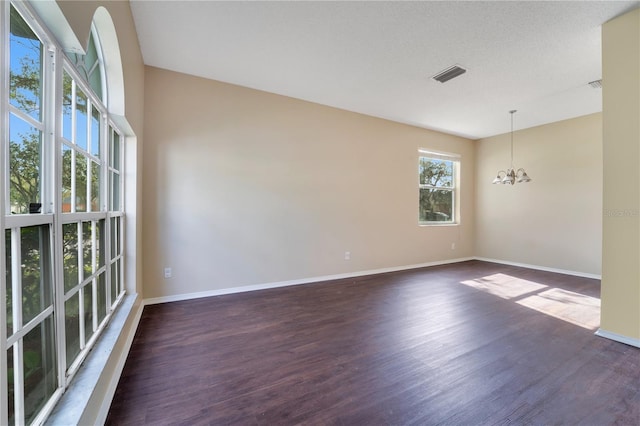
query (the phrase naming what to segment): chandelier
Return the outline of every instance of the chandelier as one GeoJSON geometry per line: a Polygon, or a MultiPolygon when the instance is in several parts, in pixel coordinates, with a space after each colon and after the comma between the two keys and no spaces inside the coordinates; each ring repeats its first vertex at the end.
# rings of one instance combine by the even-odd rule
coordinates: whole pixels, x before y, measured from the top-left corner
{"type": "Polygon", "coordinates": [[[515,169],[513,165],[513,118],[517,110],[510,110],[511,118],[511,132],[510,136],[511,144],[511,167],[505,171],[500,169],[495,179],[491,182],[494,184],[499,184],[514,185],[515,183],[519,183],[530,182],[531,178],[527,174],[523,168],[515,169]]]}

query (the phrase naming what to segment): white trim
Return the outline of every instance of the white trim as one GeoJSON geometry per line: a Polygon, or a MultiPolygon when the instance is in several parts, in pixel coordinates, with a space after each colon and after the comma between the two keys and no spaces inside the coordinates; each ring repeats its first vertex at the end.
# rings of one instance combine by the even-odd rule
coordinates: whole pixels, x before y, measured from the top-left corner
{"type": "Polygon", "coordinates": [[[5,217],[5,229],[16,228],[21,228],[45,225],[53,223],[54,219],[54,214],[21,214],[19,215],[13,215],[5,217]]]}
{"type": "Polygon", "coordinates": [[[111,404],[114,396],[131,347],[141,318],[144,307],[144,303],[140,303],[134,315],[133,322],[126,337],[123,349],[120,353],[110,380],[108,384],[98,412],[95,424],[104,424],[108,415],[111,404]]]}
{"type": "Polygon", "coordinates": [[[291,286],[356,277],[400,271],[456,263],[473,260],[473,257],[467,257],[430,262],[418,264],[400,266],[338,274],[284,281],[226,288],[206,291],[143,299],[143,305],[148,305],[194,299],[222,295],[291,286]]]}
{"type": "Polygon", "coordinates": [[[625,336],[615,333],[604,330],[600,327],[595,333],[595,335],[612,340],[626,344],[632,346],[640,348],[640,339],[633,338],[625,336]]]}
{"type": "Polygon", "coordinates": [[[576,271],[567,270],[536,265],[522,263],[496,259],[481,257],[476,256],[472,259],[488,262],[520,267],[544,271],[574,276],[593,279],[601,280],[601,275],[576,271]]]}

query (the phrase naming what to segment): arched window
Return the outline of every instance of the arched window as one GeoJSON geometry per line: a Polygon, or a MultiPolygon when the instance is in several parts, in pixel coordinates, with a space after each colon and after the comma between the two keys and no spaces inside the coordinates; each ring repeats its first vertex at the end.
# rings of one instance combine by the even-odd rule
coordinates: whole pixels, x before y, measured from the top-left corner
{"type": "Polygon", "coordinates": [[[123,136],[106,108],[109,91],[99,33],[93,25],[85,54],[65,54],[54,38],[24,2],[1,2],[0,7],[0,42],[9,52],[1,57],[0,145],[2,169],[0,207],[5,237],[0,240],[0,263],[4,270],[0,274],[0,311],[4,324],[0,324],[0,424],[42,423],[64,391],[124,295],[122,279],[124,206],[123,201],[123,136]]]}
{"type": "Polygon", "coordinates": [[[104,90],[104,68],[103,55],[100,43],[95,26],[92,26],[86,54],[83,55],[78,53],[67,52],[67,56],[83,79],[88,82],[95,95],[106,105],[107,101],[103,94],[107,95],[104,90]]]}

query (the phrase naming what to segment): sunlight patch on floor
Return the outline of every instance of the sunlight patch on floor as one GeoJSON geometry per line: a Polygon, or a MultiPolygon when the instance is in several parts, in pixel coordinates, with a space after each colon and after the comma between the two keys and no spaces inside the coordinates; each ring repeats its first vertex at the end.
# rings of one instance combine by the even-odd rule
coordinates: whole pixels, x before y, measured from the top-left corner
{"type": "Polygon", "coordinates": [[[498,273],[480,278],[460,282],[463,284],[478,289],[505,299],[510,299],[514,298],[543,289],[548,287],[548,286],[534,282],[510,276],[502,273],[498,273]]]}
{"type": "Polygon", "coordinates": [[[519,304],[587,329],[594,330],[598,328],[600,324],[600,300],[596,298],[565,290],[556,288],[552,288],[539,294],[527,297],[516,302],[519,304]]]}
{"type": "Polygon", "coordinates": [[[552,288],[547,285],[514,277],[506,274],[499,273],[471,280],[464,281],[460,283],[507,300],[513,300],[520,305],[553,317],[587,329],[594,330],[600,326],[600,300],[601,299],[558,288],[552,288]]]}

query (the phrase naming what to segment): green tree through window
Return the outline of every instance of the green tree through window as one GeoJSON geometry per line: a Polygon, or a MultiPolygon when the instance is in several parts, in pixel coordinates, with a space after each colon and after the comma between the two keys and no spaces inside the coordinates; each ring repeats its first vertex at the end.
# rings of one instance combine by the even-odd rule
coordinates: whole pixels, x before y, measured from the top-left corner
{"type": "Polygon", "coordinates": [[[451,223],[455,222],[455,179],[456,161],[430,157],[420,156],[419,161],[419,223],[439,222],[444,223],[451,223]]]}

